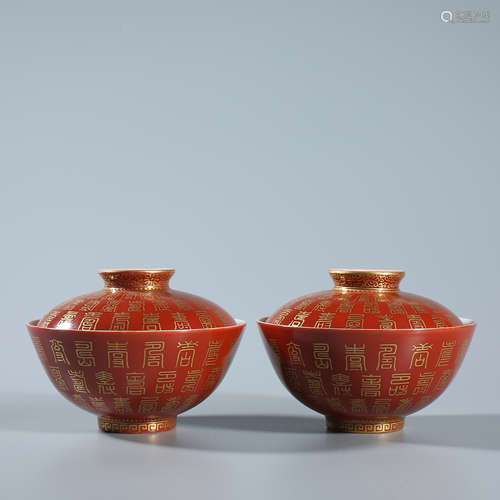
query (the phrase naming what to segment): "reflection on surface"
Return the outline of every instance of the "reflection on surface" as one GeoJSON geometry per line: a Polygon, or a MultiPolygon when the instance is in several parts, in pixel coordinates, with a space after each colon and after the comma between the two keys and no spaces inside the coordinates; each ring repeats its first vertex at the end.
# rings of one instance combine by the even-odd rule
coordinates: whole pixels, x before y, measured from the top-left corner
{"type": "MultiPolygon", "coordinates": [[[[401,432],[373,435],[339,434],[325,432],[325,422],[323,417],[303,409],[290,398],[251,395],[214,394],[208,403],[180,417],[176,430],[150,435],[99,434],[101,439],[117,439],[137,444],[199,450],[255,453],[330,452],[348,449],[408,445],[425,445],[490,450],[500,450],[500,415],[415,415],[407,418],[405,429],[401,432]]],[[[69,434],[87,434],[98,435],[96,417],[80,410],[58,395],[16,395],[3,394],[2,399],[2,411],[0,415],[0,431],[69,434]]]]}

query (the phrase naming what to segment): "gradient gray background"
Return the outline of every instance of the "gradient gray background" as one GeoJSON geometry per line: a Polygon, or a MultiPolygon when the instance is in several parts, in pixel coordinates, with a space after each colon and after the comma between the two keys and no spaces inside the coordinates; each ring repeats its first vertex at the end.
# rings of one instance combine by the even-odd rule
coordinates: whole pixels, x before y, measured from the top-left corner
{"type": "MultiPolygon", "coordinates": [[[[498,217],[500,213],[498,151],[500,77],[498,59],[500,33],[494,10],[490,24],[445,24],[439,19],[442,7],[434,2],[303,2],[19,2],[0,6],[0,28],[2,104],[0,118],[2,188],[2,373],[0,391],[53,391],[31,347],[23,322],[40,316],[63,299],[102,287],[96,269],[110,267],[176,267],[171,286],[213,299],[249,325],[237,356],[221,391],[282,394],[284,390],[268,363],[255,322],[293,297],[333,286],[327,272],[330,267],[398,267],[408,272],[401,288],[433,298],[480,324],[462,370],[448,392],[427,411],[445,412],[500,411],[498,310],[500,285],[498,217]]],[[[469,1],[470,8],[484,4],[469,1]]]]}
{"type": "Polygon", "coordinates": [[[169,488],[181,499],[202,490],[205,498],[236,498],[232,488],[242,487],[252,470],[258,480],[244,493],[263,497],[273,491],[288,495],[331,495],[332,480],[343,492],[381,498],[418,498],[429,494],[485,498],[497,495],[493,465],[499,450],[498,417],[439,417],[446,414],[500,413],[499,263],[499,64],[500,32],[496,9],[475,0],[461,4],[430,1],[395,2],[271,1],[44,1],[0,2],[0,129],[2,248],[2,335],[0,391],[27,395],[1,397],[6,498],[54,497],[85,477],[125,498],[156,491],[166,470],[188,481],[169,488]],[[64,402],[53,390],[37,359],[24,325],[64,299],[100,288],[99,267],[176,267],[172,287],[209,297],[249,324],[232,367],[215,396],[183,418],[177,431],[161,436],[166,447],[148,448],[97,434],[92,417],[64,402]],[[293,297],[333,286],[327,272],[330,267],[404,268],[403,289],[435,298],[459,314],[480,323],[461,372],[443,397],[408,421],[408,430],[385,440],[323,435],[320,418],[293,400],[277,380],[265,353],[255,322],[293,297]],[[444,24],[440,19],[441,9],[490,8],[490,24],[444,24]],[[210,421],[196,420],[201,412],[245,412],[250,408],[258,416],[210,421]],[[260,414],[291,411],[311,420],[288,421],[260,414]],[[215,490],[189,483],[194,466],[205,484],[216,484],[215,490]],[[311,423],[320,434],[303,434],[311,423]],[[76,470],[70,464],[75,454],[80,458],[76,470]],[[374,449],[355,452],[361,443],[374,449]],[[201,422],[209,431],[192,429],[201,422]],[[222,469],[226,479],[214,480],[222,469]]]}

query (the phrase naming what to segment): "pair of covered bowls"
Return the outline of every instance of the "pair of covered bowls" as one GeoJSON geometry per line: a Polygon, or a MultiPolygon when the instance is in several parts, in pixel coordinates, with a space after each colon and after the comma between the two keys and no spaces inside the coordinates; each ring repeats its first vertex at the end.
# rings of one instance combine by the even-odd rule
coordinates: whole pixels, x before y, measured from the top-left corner
{"type": "MultiPolygon", "coordinates": [[[[287,389],[306,406],[326,416],[327,428],[333,431],[364,433],[389,432],[402,429],[405,416],[426,406],[444,391],[455,375],[465,355],[475,327],[472,321],[460,319],[443,306],[428,299],[399,291],[399,283],[404,275],[403,271],[331,270],[335,288],[301,297],[286,304],[269,317],[258,322],[273,366],[287,389]]],[[[109,270],[100,272],[105,282],[105,289],[72,299],[54,308],[40,320],[27,324],[33,343],[51,381],[64,396],[80,407],[98,415],[99,428],[106,432],[143,433],[164,431],[175,427],[177,415],[193,407],[210,395],[226,373],[245,325],[208,300],[169,288],[172,269],[153,270],[109,270]]]]}

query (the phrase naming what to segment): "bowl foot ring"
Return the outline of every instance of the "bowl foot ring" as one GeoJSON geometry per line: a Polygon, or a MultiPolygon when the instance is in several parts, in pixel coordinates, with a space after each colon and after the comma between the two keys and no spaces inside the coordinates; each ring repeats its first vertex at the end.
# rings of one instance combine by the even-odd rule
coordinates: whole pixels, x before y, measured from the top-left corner
{"type": "Polygon", "coordinates": [[[371,434],[393,432],[403,429],[404,425],[404,418],[400,417],[370,418],[362,419],[346,418],[334,416],[326,416],[327,430],[333,432],[356,433],[371,434]]]}
{"type": "Polygon", "coordinates": [[[176,427],[176,416],[168,417],[131,418],[124,417],[104,416],[98,416],[98,423],[99,429],[105,432],[130,434],[149,433],[153,433],[167,431],[176,427]]]}

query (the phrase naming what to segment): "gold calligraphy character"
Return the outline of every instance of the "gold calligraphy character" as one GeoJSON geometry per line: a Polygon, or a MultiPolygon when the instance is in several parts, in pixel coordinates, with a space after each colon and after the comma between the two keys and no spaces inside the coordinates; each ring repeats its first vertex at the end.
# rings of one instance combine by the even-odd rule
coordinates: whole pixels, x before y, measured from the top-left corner
{"type": "Polygon", "coordinates": [[[144,343],[143,367],[158,367],[163,368],[164,362],[164,355],[165,341],[149,341],[144,343]]]}
{"type": "Polygon", "coordinates": [[[104,395],[108,395],[115,394],[115,390],[116,386],[113,375],[112,373],[104,371],[98,371],[95,375],[98,393],[104,395]]]}
{"type": "Polygon", "coordinates": [[[325,343],[313,343],[313,355],[314,361],[316,368],[321,369],[332,369],[332,363],[329,352],[330,348],[329,344],[325,343]]]}
{"type": "Polygon", "coordinates": [[[365,344],[357,346],[356,344],[350,345],[345,344],[345,371],[365,371],[366,369],[365,344]]]}
{"type": "Polygon", "coordinates": [[[178,342],[177,346],[178,350],[177,360],[176,363],[176,367],[192,367],[196,353],[196,349],[199,345],[198,341],[187,341],[183,342],[178,342]]]}
{"type": "Polygon", "coordinates": [[[410,364],[410,368],[414,367],[421,368],[427,368],[429,353],[433,346],[432,344],[424,343],[420,344],[411,346],[413,351],[410,364]]]}

